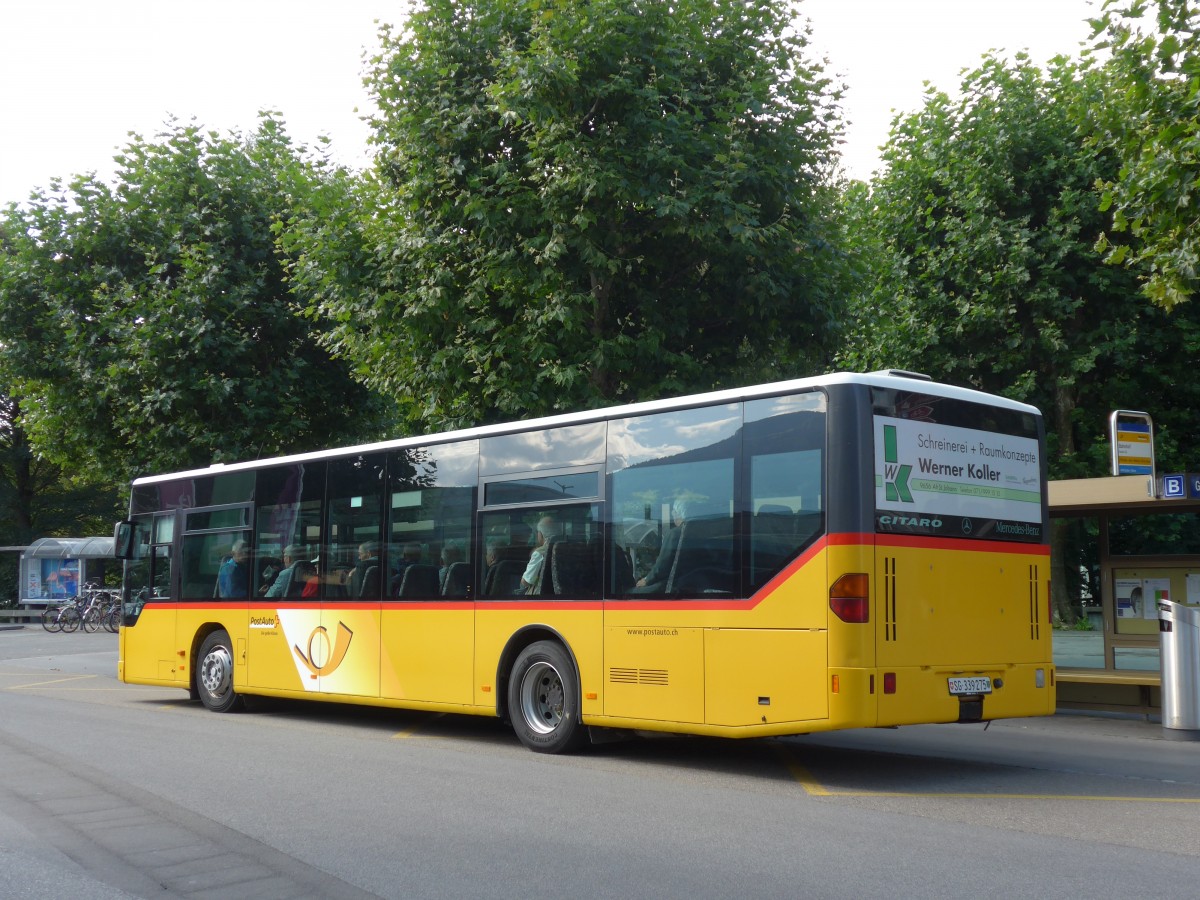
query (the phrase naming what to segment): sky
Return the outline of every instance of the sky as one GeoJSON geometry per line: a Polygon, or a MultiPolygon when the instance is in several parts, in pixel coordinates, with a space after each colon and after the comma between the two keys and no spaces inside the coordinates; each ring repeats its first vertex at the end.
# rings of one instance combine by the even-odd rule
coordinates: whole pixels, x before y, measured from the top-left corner
{"type": "MultiPolygon", "coordinates": [[[[363,52],[378,49],[376,20],[399,23],[407,6],[402,0],[10,0],[0,1],[0,206],[25,200],[34,188],[47,186],[51,179],[90,171],[109,178],[115,169],[112,159],[133,132],[152,139],[171,117],[225,133],[252,131],[260,109],[278,110],[294,141],[311,145],[322,134],[330,139],[334,159],[352,166],[368,165],[367,128],[360,118],[370,102],[362,85],[363,52]]],[[[1025,51],[1039,64],[1059,53],[1075,54],[1088,33],[1085,17],[1096,14],[1091,0],[805,0],[801,7],[812,23],[814,48],[846,86],[843,166],[849,176],[866,179],[878,166],[878,146],[886,141],[893,113],[919,109],[927,81],[953,94],[963,69],[975,67],[986,50],[1025,51]]]]}

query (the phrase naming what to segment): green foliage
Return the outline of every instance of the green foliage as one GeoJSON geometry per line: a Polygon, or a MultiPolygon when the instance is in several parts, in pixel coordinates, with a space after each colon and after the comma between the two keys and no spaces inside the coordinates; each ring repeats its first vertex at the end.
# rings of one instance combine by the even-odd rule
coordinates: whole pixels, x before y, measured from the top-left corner
{"type": "Polygon", "coordinates": [[[258,130],[244,141],[177,124],[155,142],[134,138],[121,155],[115,187],[85,175],[4,213],[5,247],[0,262],[0,359],[22,404],[22,422],[39,454],[58,463],[119,477],[347,442],[368,432],[376,420],[368,394],[316,343],[313,332],[322,324],[303,319],[285,281],[285,266],[276,251],[274,228],[283,218],[299,216],[322,167],[304,164],[277,121],[265,115],[258,130]]]}
{"type": "Polygon", "coordinates": [[[1121,160],[1119,170],[1099,180],[1104,209],[1112,209],[1111,233],[1129,233],[1134,239],[1126,244],[1103,234],[1096,244],[1110,262],[1139,267],[1144,273],[1143,292],[1156,304],[1170,310],[1191,297],[1200,286],[1200,217],[1196,214],[1200,197],[1200,13],[1192,0],[1105,0],[1100,17],[1093,20],[1092,53],[1107,58],[1104,67],[1112,85],[1104,101],[1088,110],[1088,131],[1097,146],[1113,149],[1121,160]]]}
{"type": "Polygon", "coordinates": [[[897,118],[885,156],[888,167],[871,188],[846,197],[847,217],[868,234],[856,240],[872,261],[869,278],[856,298],[852,340],[842,362],[859,368],[898,366],[1034,403],[1047,415],[1053,477],[1100,475],[1107,470],[1107,412],[1120,407],[1153,410],[1160,428],[1159,459],[1183,467],[1200,437],[1191,412],[1200,400],[1200,389],[1188,371],[1200,350],[1200,316],[1165,313],[1138,296],[1139,267],[1106,266],[1093,248],[1097,237],[1112,221],[1100,210],[1092,185],[1115,175],[1120,165],[1112,152],[1086,142],[1079,129],[1082,113],[1104,103],[1109,91],[1102,72],[1059,59],[1044,72],[1021,57],[1011,64],[991,57],[965,78],[960,101],[931,90],[922,111],[897,118]]]}
{"type": "MultiPolygon", "coordinates": [[[[71,473],[45,459],[35,455],[21,426],[18,403],[0,393],[0,546],[25,547],[35,538],[47,536],[83,536],[108,533],[124,502],[124,492],[86,472],[71,473]]],[[[14,605],[17,600],[20,556],[15,550],[0,554],[0,608],[14,605]]]]}
{"type": "Polygon", "coordinates": [[[121,507],[126,503],[117,485],[96,478],[93,472],[70,473],[53,463],[35,454],[20,424],[19,406],[10,398],[0,394],[0,545],[26,545],[36,538],[47,536],[82,536],[109,533],[121,507]]]}
{"type": "Polygon", "coordinates": [[[693,0],[668,5],[648,0],[603,0],[582,4],[560,0],[429,0],[416,8],[402,32],[381,29],[381,51],[371,62],[366,82],[380,113],[372,120],[376,176],[341,186],[353,212],[301,222],[284,237],[299,258],[293,274],[336,324],[328,339],[373,385],[406,403],[408,414],[429,426],[471,423],[662,395],[742,380],[789,376],[823,362],[836,315],[826,182],[838,127],[835,92],[808,55],[806,33],[793,29],[794,5],[693,0]]]}

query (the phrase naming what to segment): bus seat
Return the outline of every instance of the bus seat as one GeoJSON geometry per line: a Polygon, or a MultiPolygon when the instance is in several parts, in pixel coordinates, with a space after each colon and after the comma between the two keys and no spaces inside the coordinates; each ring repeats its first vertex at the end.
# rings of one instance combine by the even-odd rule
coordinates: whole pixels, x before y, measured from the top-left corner
{"type": "Polygon", "coordinates": [[[485,582],[485,596],[511,596],[517,593],[527,562],[516,559],[503,559],[498,562],[488,571],[485,582]]]}
{"type": "Polygon", "coordinates": [[[565,543],[563,537],[548,538],[542,549],[543,563],[538,572],[536,582],[525,592],[529,595],[542,596],[553,596],[556,592],[551,574],[552,560],[558,545],[565,543]]]}
{"type": "Polygon", "coordinates": [[[611,555],[612,561],[612,589],[616,595],[622,595],[634,588],[635,582],[634,569],[629,555],[630,550],[619,546],[614,548],[611,555]]]}
{"type": "Polygon", "coordinates": [[[404,569],[396,596],[404,598],[430,598],[440,596],[439,571],[437,566],[426,564],[413,564],[404,569]]]}
{"type": "Polygon", "coordinates": [[[795,515],[788,506],[763,505],[751,522],[750,556],[751,578],[754,585],[758,585],[779,571],[792,556],[796,548],[796,539],[794,535],[795,515]]]}
{"type": "Polygon", "coordinates": [[[695,592],[701,588],[690,574],[699,570],[710,570],[716,572],[732,572],[733,530],[733,519],[727,515],[708,518],[693,518],[685,520],[680,526],[681,531],[666,586],[667,593],[677,593],[684,586],[695,592]]]}
{"type": "Polygon", "coordinates": [[[357,592],[355,596],[359,598],[371,598],[378,599],[380,587],[379,570],[378,564],[366,568],[358,585],[357,592]]]}
{"type": "Polygon", "coordinates": [[[465,562],[454,562],[448,568],[444,582],[441,587],[441,594],[445,597],[465,598],[469,596],[472,577],[472,569],[470,564],[465,562]]]}
{"type": "Polygon", "coordinates": [[[554,593],[560,596],[583,597],[593,597],[599,594],[599,574],[597,546],[592,543],[579,543],[560,541],[552,546],[553,552],[549,560],[554,593]]]}

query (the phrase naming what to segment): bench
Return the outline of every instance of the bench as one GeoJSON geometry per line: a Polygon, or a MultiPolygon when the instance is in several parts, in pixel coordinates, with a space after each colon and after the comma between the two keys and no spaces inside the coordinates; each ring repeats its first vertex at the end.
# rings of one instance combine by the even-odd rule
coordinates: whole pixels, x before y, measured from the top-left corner
{"type": "Polygon", "coordinates": [[[1123,671],[1092,669],[1060,669],[1056,669],[1056,680],[1062,682],[1097,684],[1131,685],[1161,687],[1161,676],[1158,672],[1140,671],[1123,671]]]}
{"type": "Polygon", "coordinates": [[[1152,671],[1061,668],[1056,670],[1059,709],[1070,709],[1124,713],[1149,718],[1160,710],[1161,674],[1152,671]]]}

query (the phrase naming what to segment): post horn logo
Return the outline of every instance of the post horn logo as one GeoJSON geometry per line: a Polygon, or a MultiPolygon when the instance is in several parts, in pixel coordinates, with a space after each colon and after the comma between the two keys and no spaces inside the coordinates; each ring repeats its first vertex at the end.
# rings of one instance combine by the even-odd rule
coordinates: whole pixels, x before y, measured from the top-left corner
{"type": "Polygon", "coordinates": [[[330,675],[338,668],[346,656],[354,633],[339,620],[336,639],[331,645],[327,629],[323,626],[317,626],[310,635],[307,648],[308,652],[307,657],[298,645],[294,645],[294,652],[312,674],[319,676],[330,675]]]}

